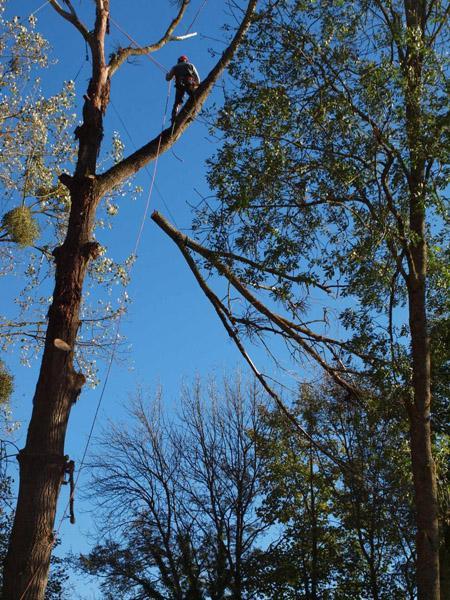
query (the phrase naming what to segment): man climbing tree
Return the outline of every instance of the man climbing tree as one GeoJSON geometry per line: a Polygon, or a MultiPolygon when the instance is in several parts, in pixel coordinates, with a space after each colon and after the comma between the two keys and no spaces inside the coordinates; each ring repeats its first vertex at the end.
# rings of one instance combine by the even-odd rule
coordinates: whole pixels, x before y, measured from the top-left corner
{"type": "Polygon", "coordinates": [[[228,47],[198,89],[195,97],[188,100],[174,127],[163,131],[142,147],[101,174],[97,173],[97,158],[102,145],[104,116],[108,108],[112,78],[117,71],[130,57],[148,54],[164,47],[185,13],[190,0],[183,0],[179,6],[178,13],[158,42],[141,47],[126,47],[109,54],[105,42],[110,26],[110,0],[95,0],[95,14],[92,26],[86,26],[79,17],[70,0],[64,0],[64,7],[56,0],[50,0],[50,4],[59,15],[74,26],[88,46],[91,55],[92,72],[84,100],[81,125],[75,131],[78,144],[78,154],[74,174],[60,174],[60,181],[69,191],[71,205],[65,240],[53,250],[55,263],[55,286],[49,311],[45,343],[25,447],[19,452],[20,482],[16,511],[4,571],[3,600],[41,600],[44,596],[53,541],[53,531],[57,501],[67,462],[64,452],[65,437],[71,408],[80,391],[84,376],[74,370],[73,358],[77,337],[83,285],[89,263],[99,255],[99,244],[92,239],[96,210],[102,198],[115,187],[171,147],[186,129],[205,102],[217,79],[227,66],[243,38],[250,23],[257,0],[249,0],[243,10],[242,18],[228,47]]]}
{"type": "Polygon", "coordinates": [[[182,55],[166,76],[166,80],[169,81],[175,77],[175,82],[176,94],[171,116],[172,122],[174,122],[186,92],[191,99],[200,83],[200,78],[194,65],[190,63],[187,56],[182,55]]]}

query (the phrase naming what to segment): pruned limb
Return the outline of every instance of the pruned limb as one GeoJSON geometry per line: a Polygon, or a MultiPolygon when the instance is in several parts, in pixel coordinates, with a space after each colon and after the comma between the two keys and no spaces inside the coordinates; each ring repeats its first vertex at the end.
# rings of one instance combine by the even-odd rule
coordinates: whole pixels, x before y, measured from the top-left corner
{"type": "MultiPolygon", "coordinates": [[[[246,264],[260,272],[271,274],[285,280],[295,283],[302,283],[308,286],[316,287],[327,293],[331,293],[329,287],[318,282],[313,277],[302,274],[296,275],[284,273],[280,270],[266,266],[247,257],[230,252],[224,251],[216,251],[210,250],[211,256],[218,258],[229,259],[246,264]]],[[[188,241],[189,246],[195,251],[197,247],[203,248],[194,240],[190,239],[188,241]]]]}
{"type": "Polygon", "coordinates": [[[238,47],[245,35],[251,23],[252,17],[258,0],[249,0],[243,19],[231,42],[224,52],[219,60],[202,83],[198,87],[194,97],[190,98],[180,112],[173,127],[169,127],[155,138],[132,154],[115,165],[98,177],[100,188],[102,195],[126,179],[132,176],[139,170],[158,156],[170,149],[187,128],[192,120],[200,111],[208,97],[215,83],[232,59],[238,47]]]}
{"type": "Polygon", "coordinates": [[[77,15],[75,10],[69,0],[65,0],[65,4],[69,7],[69,11],[64,10],[61,6],[57,0],[49,0],[50,3],[57,12],[65,19],[69,22],[73,24],[74,26],[81,34],[86,41],[90,42],[90,34],[86,26],[82,23],[77,15]]]}
{"type": "MultiPolygon", "coordinates": [[[[357,389],[350,383],[341,377],[332,366],[325,361],[311,344],[302,337],[295,329],[291,327],[289,322],[269,309],[266,305],[258,300],[234,274],[226,265],[219,261],[216,257],[212,256],[210,251],[197,244],[196,245],[195,251],[208,261],[212,263],[219,273],[225,277],[230,283],[250,304],[257,312],[265,317],[288,335],[298,346],[327,372],[338,385],[343,388],[354,398],[359,399],[360,395],[357,389]]],[[[152,215],[154,222],[180,247],[186,248],[188,244],[192,248],[193,241],[173,227],[165,218],[155,211],[152,215]]]]}
{"type": "Polygon", "coordinates": [[[349,469],[350,467],[338,459],[318,442],[301,426],[296,418],[288,409],[279,396],[267,382],[265,377],[258,369],[245,348],[233,324],[233,317],[228,309],[211,289],[202,276],[183,239],[183,235],[177,232],[180,235],[173,235],[165,229],[164,224],[166,221],[155,211],[152,215],[152,219],[168,234],[178,247],[192,272],[200,287],[214,308],[228,334],[251,369],[255,376],[269,395],[275,402],[280,411],[287,419],[298,433],[308,440],[316,449],[325,455],[336,464],[345,470],[349,469]]]}
{"type": "MultiPolygon", "coordinates": [[[[130,56],[139,56],[149,54],[162,48],[167,42],[172,41],[172,35],[175,29],[181,21],[183,17],[190,0],[183,0],[177,15],[172,21],[164,34],[158,42],[141,47],[140,46],[134,47],[121,48],[117,53],[113,55],[109,64],[110,77],[130,56]]],[[[110,20],[115,24],[114,19],[110,20]]]]}
{"type": "Polygon", "coordinates": [[[184,41],[187,39],[194,37],[198,35],[197,32],[194,32],[183,35],[175,36],[174,35],[170,36],[170,41],[184,41]]]}

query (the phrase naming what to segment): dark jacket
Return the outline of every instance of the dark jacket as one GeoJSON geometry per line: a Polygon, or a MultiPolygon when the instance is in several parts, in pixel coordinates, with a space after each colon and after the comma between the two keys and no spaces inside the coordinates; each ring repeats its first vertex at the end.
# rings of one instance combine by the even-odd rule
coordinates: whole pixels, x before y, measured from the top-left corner
{"type": "Polygon", "coordinates": [[[166,80],[168,81],[175,77],[175,85],[180,86],[184,85],[184,82],[187,78],[192,77],[195,79],[197,86],[200,82],[200,78],[198,73],[194,65],[190,63],[186,62],[180,62],[173,66],[172,68],[166,76],[166,80]]]}

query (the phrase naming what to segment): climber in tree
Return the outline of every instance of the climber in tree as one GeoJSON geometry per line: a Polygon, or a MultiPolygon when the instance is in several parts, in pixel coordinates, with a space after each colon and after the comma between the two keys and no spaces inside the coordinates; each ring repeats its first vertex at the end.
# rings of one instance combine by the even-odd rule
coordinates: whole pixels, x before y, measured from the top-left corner
{"type": "Polygon", "coordinates": [[[173,123],[177,115],[179,108],[183,101],[184,95],[186,91],[191,98],[200,83],[200,78],[194,65],[190,63],[187,56],[183,55],[178,58],[178,62],[172,68],[166,76],[166,80],[169,81],[175,76],[175,81],[176,93],[174,105],[172,111],[172,123],[173,123]]]}

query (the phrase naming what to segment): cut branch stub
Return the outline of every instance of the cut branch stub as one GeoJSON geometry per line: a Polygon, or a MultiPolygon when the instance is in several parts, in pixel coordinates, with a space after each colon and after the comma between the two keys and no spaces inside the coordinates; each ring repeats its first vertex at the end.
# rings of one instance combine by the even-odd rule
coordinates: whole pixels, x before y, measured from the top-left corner
{"type": "Polygon", "coordinates": [[[63,340],[59,338],[55,338],[54,341],[54,345],[56,348],[65,352],[70,352],[72,347],[63,340]]]}

